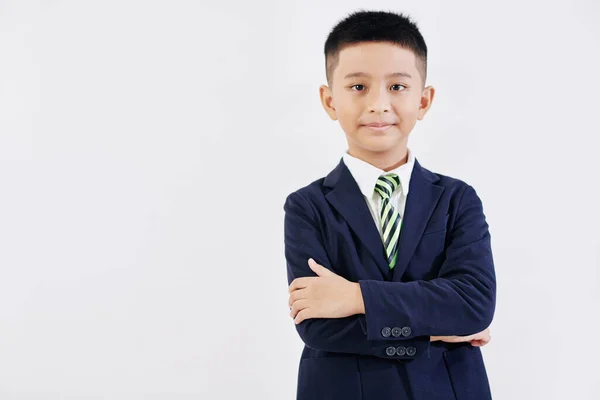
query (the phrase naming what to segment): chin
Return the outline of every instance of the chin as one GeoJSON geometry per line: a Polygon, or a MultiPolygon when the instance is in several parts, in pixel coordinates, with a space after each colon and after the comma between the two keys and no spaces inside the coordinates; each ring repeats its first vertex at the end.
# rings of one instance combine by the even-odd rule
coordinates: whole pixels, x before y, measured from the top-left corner
{"type": "Polygon", "coordinates": [[[378,146],[363,144],[359,145],[363,152],[366,152],[374,154],[384,154],[390,152],[395,147],[391,146],[378,146]]]}
{"type": "Polygon", "coordinates": [[[396,138],[388,136],[375,136],[371,137],[365,138],[356,142],[364,149],[373,152],[385,152],[390,150],[394,148],[399,145],[399,141],[396,138]]]}

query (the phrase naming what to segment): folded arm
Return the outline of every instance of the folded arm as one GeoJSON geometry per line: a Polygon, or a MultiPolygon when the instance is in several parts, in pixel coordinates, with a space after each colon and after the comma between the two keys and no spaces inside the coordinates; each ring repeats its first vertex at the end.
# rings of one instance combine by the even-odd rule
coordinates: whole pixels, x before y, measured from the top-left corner
{"type": "Polygon", "coordinates": [[[368,339],[381,339],[381,329],[386,326],[397,325],[400,321],[411,328],[414,336],[428,336],[471,335],[485,330],[490,324],[494,315],[496,298],[496,283],[489,231],[485,218],[481,201],[472,187],[468,185],[462,194],[454,227],[451,233],[451,241],[446,250],[446,257],[440,269],[438,278],[426,281],[394,282],[371,280],[359,280],[365,308],[368,339]]]}
{"type": "MultiPolygon", "coordinates": [[[[317,318],[307,319],[295,325],[299,336],[308,347],[325,351],[377,356],[385,358],[408,359],[417,357],[428,349],[430,342],[430,336],[397,337],[390,334],[387,338],[380,336],[372,337],[367,337],[368,317],[363,314],[357,314],[342,318],[317,318]],[[390,348],[396,349],[393,353],[390,348]]],[[[335,272],[326,253],[319,224],[309,205],[300,193],[295,192],[288,196],[284,205],[285,214],[284,225],[284,242],[287,270],[288,286],[295,279],[300,277],[317,276],[308,266],[308,259],[312,258],[318,263],[335,272]]],[[[387,325],[393,327],[397,325],[387,325]]]]}

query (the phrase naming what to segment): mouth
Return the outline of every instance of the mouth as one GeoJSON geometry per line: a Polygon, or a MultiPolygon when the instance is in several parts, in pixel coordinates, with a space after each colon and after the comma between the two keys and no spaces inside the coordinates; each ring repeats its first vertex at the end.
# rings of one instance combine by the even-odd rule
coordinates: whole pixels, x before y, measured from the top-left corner
{"type": "Polygon", "coordinates": [[[365,127],[374,131],[380,132],[388,129],[393,126],[395,125],[393,124],[388,124],[376,123],[372,124],[363,125],[364,128],[365,127]]]}

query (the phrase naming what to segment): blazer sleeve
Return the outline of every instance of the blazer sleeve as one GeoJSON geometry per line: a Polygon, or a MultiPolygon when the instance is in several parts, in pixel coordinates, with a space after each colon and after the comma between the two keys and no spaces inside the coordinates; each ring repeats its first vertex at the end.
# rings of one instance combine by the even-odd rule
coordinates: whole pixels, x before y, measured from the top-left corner
{"type": "Polygon", "coordinates": [[[453,335],[462,336],[469,335],[483,331],[491,324],[495,311],[496,297],[496,280],[491,247],[491,238],[486,221],[481,200],[471,186],[467,184],[459,202],[456,219],[446,251],[446,257],[441,267],[437,278],[430,280],[419,280],[407,282],[394,282],[370,280],[359,280],[364,302],[368,338],[378,338],[381,328],[400,321],[410,327],[415,335],[448,336],[453,335]]]}
{"type": "MultiPolygon", "coordinates": [[[[414,359],[429,349],[430,343],[430,336],[406,338],[391,336],[387,338],[377,337],[378,341],[367,337],[367,324],[364,313],[341,318],[315,318],[307,319],[295,325],[298,333],[305,345],[311,348],[324,351],[376,356],[391,359],[414,359]],[[415,351],[401,352],[395,352],[392,356],[388,355],[390,346],[413,346],[415,351]]],[[[316,262],[335,272],[331,265],[323,244],[322,235],[318,222],[309,204],[299,192],[294,192],[287,197],[284,206],[285,215],[284,222],[284,247],[287,269],[288,287],[297,277],[317,276],[308,265],[308,259],[312,257],[316,262]]]]}

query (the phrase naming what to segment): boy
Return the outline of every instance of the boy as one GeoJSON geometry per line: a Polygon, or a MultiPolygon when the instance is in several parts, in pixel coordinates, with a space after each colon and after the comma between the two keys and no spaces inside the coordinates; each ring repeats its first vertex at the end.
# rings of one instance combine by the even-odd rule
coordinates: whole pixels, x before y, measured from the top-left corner
{"type": "Polygon", "coordinates": [[[407,144],[409,135],[417,121],[423,119],[434,97],[434,87],[425,87],[427,47],[415,24],[403,15],[389,12],[361,11],[349,15],[332,29],[325,44],[327,86],[320,87],[321,103],[331,119],[338,120],[347,138],[348,148],[337,166],[326,176],[292,193],[286,198],[284,227],[290,314],[304,345],[299,367],[297,398],[302,400],[335,399],[352,400],[413,399],[417,400],[490,399],[491,393],[480,347],[489,341],[489,326],[493,318],[496,301],[496,280],[489,232],[481,201],[473,187],[458,179],[432,172],[422,167],[407,144]]]}

